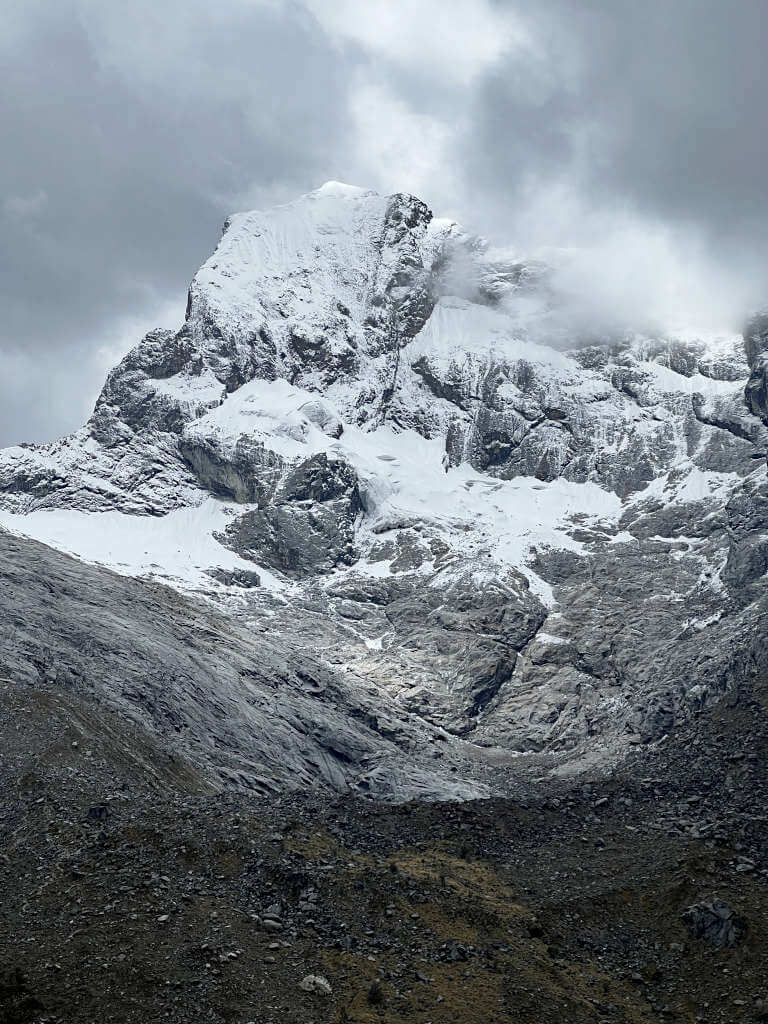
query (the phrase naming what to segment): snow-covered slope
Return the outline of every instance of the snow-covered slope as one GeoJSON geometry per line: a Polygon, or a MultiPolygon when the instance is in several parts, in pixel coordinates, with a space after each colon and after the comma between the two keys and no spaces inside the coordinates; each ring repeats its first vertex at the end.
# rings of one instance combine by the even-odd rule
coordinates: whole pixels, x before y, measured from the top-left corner
{"type": "Polygon", "coordinates": [[[78,433],[53,445],[11,448],[0,454],[0,525],[129,575],[150,576],[202,593],[236,615],[320,652],[330,667],[368,680],[388,708],[412,713],[479,743],[509,750],[556,750],[583,760],[659,737],[674,720],[729,687],[742,668],[731,655],[750,628],[749,610],[762,572],[765,484],[765,323],[755,320],[749,335],[704,341],[631,335],[587,341],[564,334],[547,268],[491,249],[452,222],[435,219],[420,200],[330,183],[284,207],[230,217],[218,247],[191,283],[186,321],[179,331],[150,333],[110,374],[89,423],[78,433]]]}

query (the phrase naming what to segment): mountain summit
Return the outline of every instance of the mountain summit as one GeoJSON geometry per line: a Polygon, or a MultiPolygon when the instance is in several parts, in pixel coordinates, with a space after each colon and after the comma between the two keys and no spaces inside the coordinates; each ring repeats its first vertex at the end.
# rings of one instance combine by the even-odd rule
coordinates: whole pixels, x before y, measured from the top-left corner
{"type": "MultiPolygon", "coordinates": [[[[768,566],[768,491],[765,472],[767,327],[760,318],[741,336],[705,342],[632,334],[591,338],[565,330],[549,268],[490,247],[408,194],[388,195],[331,182],[285,206],[229,217],[219,245],[191,282],[185,322],[178,331],[153,331],[109,374],[90,421],[75,434],[51,445],[14,447],[0,453],[0,526],[128,576],[150,578],[197,597],[238,631],[237,671],[228,666],[227,701],[242,718],[249,659],[267,658],[264,679],[285,680],[279,739],[268,736],[278,713],[265,702],[231,742],[251,758],[237,785],[353,787],[391,797],[502,792],[512,759],[529,758],[537,767],[582,766],[630,755],[765,667],[763,574],[768,566]]],[[[179,718],[193,717],[194,697],[182,687],[175,693],[179,718]]],[[[132,700],[100,682],[107,699],[123,707],[132,700]]]]}

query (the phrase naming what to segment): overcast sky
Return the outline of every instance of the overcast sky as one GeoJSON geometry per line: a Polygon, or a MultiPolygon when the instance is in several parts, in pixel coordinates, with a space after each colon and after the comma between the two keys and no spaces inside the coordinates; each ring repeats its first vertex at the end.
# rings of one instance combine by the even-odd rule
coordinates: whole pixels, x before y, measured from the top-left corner
{"type": "Polygon", "coordinates": [[[768,304],[768,61],[768,4],[763,0],[449,0],[55,0],[2,0],[0,21],[0,443],[52,439],[85,420],[107,369],[152,326],[175,326],[181,321],[188,282],[215,245],[227,213],[291,199],[329,179],[421,195],[434,210],[524,252],[553,246],[579,249],[575,284],[599,306],[651,311],[672,328],[682,321],[701,329],[737,327],[749,305],[768,304]]]}

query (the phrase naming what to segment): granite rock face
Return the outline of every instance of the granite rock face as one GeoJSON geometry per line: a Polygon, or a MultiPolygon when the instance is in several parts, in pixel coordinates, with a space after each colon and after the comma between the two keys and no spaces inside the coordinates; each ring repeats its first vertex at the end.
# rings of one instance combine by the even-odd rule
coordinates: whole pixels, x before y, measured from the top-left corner
{"type": "MultiPolygon", "coordinates": [[[[387,196],[332,183],[289,205],[230,217],[217,250],[194,277],[181,330],[152,332],[109,374],[90,421],[72,436],[48,446],[20,446],[0,452],[0,525],[129,575],[202,592],[234,630],[259,631],[289,659],[312,656],[327,676],[371,697],[365,713],[396,748],[413,751],[409,722],[463,738],[484,765],[524,755],[577,766],[624,756],[633,746],[655,742],[688,717],[763,670],[763,584],[768,568],[766,454],[768,450],[768,326],[756,316],[740,336],[709,339],[649,336],[633,332],[597,339],[566,329],[551,268],[491,248],[409,195],[387,196]]],[[[326,729],[321,743],[347,765],[373,758],[377,738],[336,739],[326,729]]],[[[372,768],[372,789],[396,795],[410,788],[372,768]]],[[[322,785],[349,784],[336,762],[322,785]]],[[[229,690],[236,711],[239,682],[229,690]]]]}
{"type": "Polygon", "coordinates": [[[725,901],[715,900],[711,902],[696,904],[686,909],[682,919],[694,937],[708,942],[718,947],[725,948],[735,947],[747,933],[746,924],[725,901]]]}
{"type": "Polygon", "coordinates": [[[750,375],[745,388],[745,397],[747,405],[753,414],[761,418],[764,422],[768,421],[768,315],[762,314],[751,319],[745,329],[745,350],[750,370],[750,375]]]}
{"type": "MultiPolygon", "coordinates": [[[[188,764],[214,788],[243,788],[262,793],[283,789],[372,793],[380,797],[466,797],[486,792],[485,784],[468,778],[466,759],[443,735],[416,716],[402,713],[390,722],[374,692],[353,676],[334,671],[288,636],[271,636],[266,628],[254,630],[196,600],[159,585],[123,578],[99,566],[89,566],[40,544],[0,532],[0,676],[65,699],[68,693],[118,713],[127,733],[134,729],[134,748],[126,753],[139,761],[148,737],[155,761],[160,755],[188,764]],[[436,747],[442,755],[438,766],[430,756],[436,747]]],[[[151,761],[144,767],[151,773],[157,766],[151,761]]]]}

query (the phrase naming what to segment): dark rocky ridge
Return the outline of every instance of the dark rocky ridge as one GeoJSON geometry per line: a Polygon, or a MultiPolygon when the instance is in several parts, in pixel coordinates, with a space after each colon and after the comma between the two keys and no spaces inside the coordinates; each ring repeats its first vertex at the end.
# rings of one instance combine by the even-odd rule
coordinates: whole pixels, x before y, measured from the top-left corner
{"type": "Polygon", "coordinates": [[[466,757],[441,733],[408,713],[389,719],[383,697],[362,680],[335,672],[304,647],[300,637],[272,636],[264,624],[255,629],[165,587],[127,579],[0,531],[0,678],[66,702],[93,706],[92,714],[109,713],[121,721],[120,758],[134,759],[137,749],[148,748],[152,754],[143,771],[191,771],[211,788],[234,787],[259,792],[295,789],[372,792],[384,798],[420,794],[431,798],[445,789],[460,798],[482,790],[482,782],[462,781],[458,766],[468,767],[466,757]]]}

